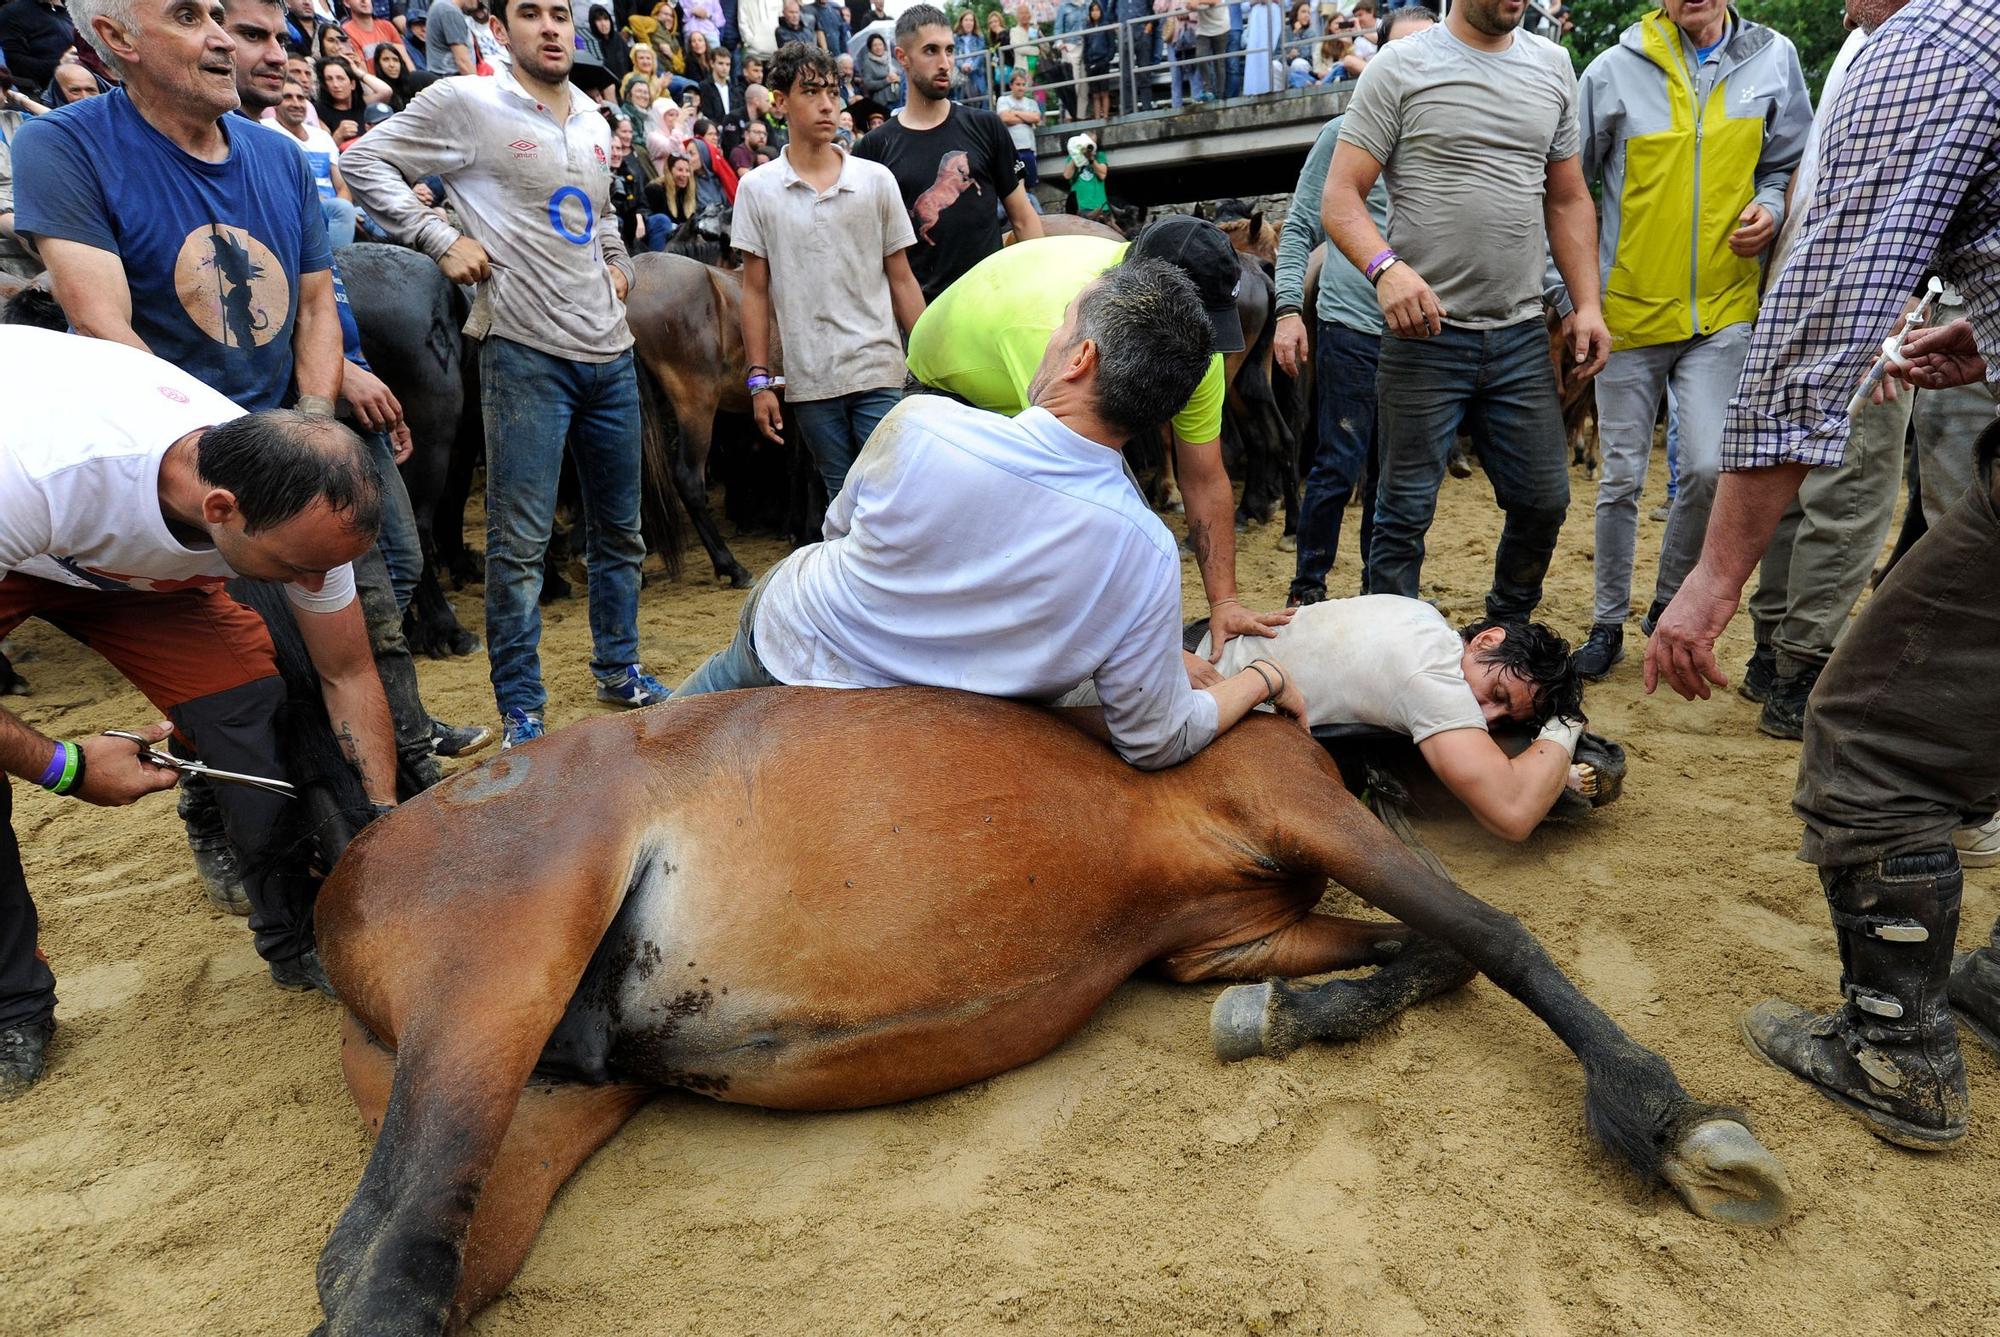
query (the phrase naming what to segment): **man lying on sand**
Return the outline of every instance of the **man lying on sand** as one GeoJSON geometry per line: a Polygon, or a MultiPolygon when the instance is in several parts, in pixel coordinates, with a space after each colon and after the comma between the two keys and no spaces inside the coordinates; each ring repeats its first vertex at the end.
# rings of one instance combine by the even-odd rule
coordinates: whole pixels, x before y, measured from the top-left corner
{"type": "MultiPolygon", "coordinates": [[[[1542,624],[1475,623],[1460,634],[1427,602],[1398,596],[1374,595],[1307,605],[1270,640],[1231,640],[1216,667],[1227,675],[1253,655],[1274,660],[1297,681],[1309,706],[1310,725],[1364,723],[1409,735],[1434,773],[1486,828],[1510,841],[1523,840],[1544,818],[1567,784],[1583,787],[1571,765],[1583,724],[1580,708],[1582,681],[1571,668],[1570,646],[1542,624]],[[1510,758],[1488,729],[1504,719],[1540,726],[1541,734],[1527,749],[1510,758]]],[[[1205,638],[1196,652],[1205,658],[1209,644],[1205,638]]]]}

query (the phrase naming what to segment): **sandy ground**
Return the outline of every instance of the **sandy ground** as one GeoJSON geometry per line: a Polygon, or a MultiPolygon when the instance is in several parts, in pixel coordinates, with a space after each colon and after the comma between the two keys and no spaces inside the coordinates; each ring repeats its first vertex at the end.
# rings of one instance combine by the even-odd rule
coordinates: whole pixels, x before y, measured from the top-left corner
{"type": "MultiPolygon", "coordinates": [[[[1967,1055],[1976,1107],[1971,1136],[1950,1154],[1926,1157],[1893,1149],[1745,1052],[1734,1032],[1739,1011],[1772,992],[1824,1002],[1837,976],[1833,939],[1788,806],[1797,747],[1757,735],[1754,708],[1730,693],[1702,706],[1644,697],[1631,660],[1588,699],[1597,728],[1626,742],[1632,766],[1624,800],[1585,825],[1505,849],[1463,823],[1429,822],[1424,832],[1465,885],[1520,915],[1588,991],[1708,1099],[1745,1105],[1792,1173],[1799,1211],[1781,1231],[1746,1234],[1707,1224],[1619,1176],[1580,1129],[1580,1070],[1540,1023],[1484,980],[1409,1013],[1366,1042],[1224,1067],[1212,1058],[1205,1026],[1215,989],[1132,982],[1068,1045],[1031,1067],[934,1100],[843,1115],[776,1115],[667,1094],[646,1108],[566,1189],[515,1287],[473,1326],[481,1334],[1240,1333],[1975,1333],[2000,1324],[2000,1242],[1990,1230],[1991,1186],[2000,1179],[2000,1072],[1976,1045],[1967,1055]]],[[[369,1149],[338,1075],[335,1006],[270,988],[242,925],[207,908],[165,798],[125,813],[89,809],[16,786],[17,825],[63,997],[49,1076],[31,1096],[0,1108],[0,1332],[302,1333],[317,1320],[312,1265],[369,1149]]],[[[74,733],[151,719],[143,703],[95,657],[31,623],[27,718],[51,732],[74,733]]],[[[1476,613],[1499,520],[1482,476],[1446,487],[1425,589],[1456,617],[1476,613]]],[[[649,661],[671,680],[728,637],[741,595],[694,577],[646,591],[642,632],[649,661]]],[[[584,606],[575,600],[551,610],[545,649],[554,725],[591,713],[584,606]]],[[[1544,613],[1572,635],[1588,622],[1591,487],[1579,476],[1544,613]]],[[[483,656],[422,667],[431,704],[448,719],[487,717],[483,656]]],[[[1251,602],[1278,603],[1292,563],[1272,525],[1246,535],[1239,567],[1251,602]]],[[[1963,940],[1975,941],[2000,907],[2000,875],[1969,875],[1963,940]]],[[[1644,524],[1640,590],[1649,590],[1660,525],[1644,524]]],[[[772,542],[744,541],[737,550],[757,570],[780,555],[772,542]]],[[[1732,667],[1748,654],[1742,622],[1726,645],[1732,667]]],[[[458,606],[477,625],[477,591],[458,606]]]]}

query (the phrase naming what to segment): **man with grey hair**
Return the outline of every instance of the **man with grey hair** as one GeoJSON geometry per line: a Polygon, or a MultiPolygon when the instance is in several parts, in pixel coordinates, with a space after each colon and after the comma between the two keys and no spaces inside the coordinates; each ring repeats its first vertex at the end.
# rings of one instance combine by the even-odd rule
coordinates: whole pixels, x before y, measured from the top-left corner
{"type": "Polygon", "coordinates": [[[228,116],[239,104],[231,40],[214,9],[189,9],[184,0],[71,0],[77,28],[125,80],[122,89],[58,109],[21,127],[14,146],[18,231],[35,239],[49,271],[52,289],[76,332],[140,347],[184,369],[252,412],[294,402],[308,412],[330,413],[340,385],[341,342],[326,229],[315,184],[302,154],[274,135],[228,116]]]}
{"type": "Polygon", "coordinates": [[[933,686],[1052,703],[1084,680],[1094,680],[1111,743],[1128,762],[1146,770],[1174,765],[1197,752],[1262,702],[1302,721],[1306,704],[1283,670],[1263,659],[1197,690],[1181,652],[1180,560],[1174,538],[1131,487],[1120,456],[1123,443],[1158,428],[1187,399],[1207,369],[1213,333],[1198,292],[1184,273],[1162,260],[1126,260],[1092,281],[1072,300],[1029,387],[1029,408],[1011,419],[931,394],[907,398],[877,426],[827,513],[823,542],[799,549],[769,573],[746,601],[733,643],[700,667],[675,696],[780,684],[832,687],[933,686]]]}

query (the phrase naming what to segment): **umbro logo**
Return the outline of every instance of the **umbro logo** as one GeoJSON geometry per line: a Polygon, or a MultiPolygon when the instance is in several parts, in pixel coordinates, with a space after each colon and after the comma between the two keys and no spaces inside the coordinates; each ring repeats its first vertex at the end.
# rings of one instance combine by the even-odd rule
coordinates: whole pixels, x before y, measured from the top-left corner
{"type": "Polygon", "coordinates": [[[516,158],[529,158],[535,156],[539,151],[539,147],[535,142],[522,139],[511,142],[508,146],[513,152],[516,158]]]}

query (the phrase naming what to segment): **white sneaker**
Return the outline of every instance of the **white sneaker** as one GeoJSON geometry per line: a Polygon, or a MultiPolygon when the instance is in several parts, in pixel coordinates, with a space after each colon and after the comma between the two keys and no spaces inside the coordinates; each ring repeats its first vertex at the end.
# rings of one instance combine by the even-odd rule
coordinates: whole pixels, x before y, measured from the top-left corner
{"type": "Polygon", "coordinates": [[[1962,867],[1981,868],[2000,864],[2000,812],[1996,814],[1983,824],[1960,828],[1953,834],[1953,844],[1958,852],[1962,867]]]}

